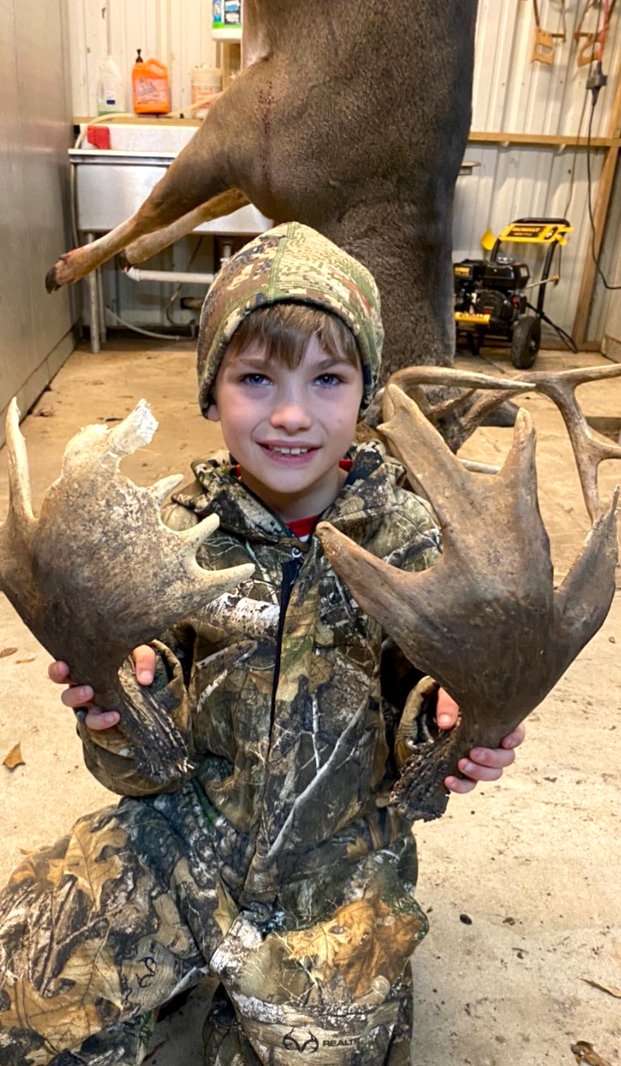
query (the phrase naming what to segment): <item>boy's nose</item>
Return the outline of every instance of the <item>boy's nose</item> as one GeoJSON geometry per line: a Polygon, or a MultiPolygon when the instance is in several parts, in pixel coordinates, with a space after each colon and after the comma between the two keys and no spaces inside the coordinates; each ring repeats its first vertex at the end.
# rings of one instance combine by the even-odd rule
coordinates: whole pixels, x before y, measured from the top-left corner
{"type": "Polygon", "coordinates": [[[271,427],[284,429],[287,433],[292,433],[309,428],[312,423],[311,417],[305,406],[301,403],[293,399],[290,399],[277,405],[272,412],[270,419],[271,427]]]}

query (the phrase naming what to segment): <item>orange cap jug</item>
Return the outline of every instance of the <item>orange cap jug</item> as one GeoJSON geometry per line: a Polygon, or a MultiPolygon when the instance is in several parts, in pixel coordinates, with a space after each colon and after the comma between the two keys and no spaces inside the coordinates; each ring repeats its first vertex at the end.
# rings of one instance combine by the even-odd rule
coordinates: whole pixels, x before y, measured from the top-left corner
{"type": "Polygon", "coordinates": [[[132,71],[132,81],[133,111],[138,114],[167,114],[171,109],[171,101],[168,71],[166,65],[153,58],[143,61],[141,54],[141,49],[137,49],[137,58],[132,71]]]}

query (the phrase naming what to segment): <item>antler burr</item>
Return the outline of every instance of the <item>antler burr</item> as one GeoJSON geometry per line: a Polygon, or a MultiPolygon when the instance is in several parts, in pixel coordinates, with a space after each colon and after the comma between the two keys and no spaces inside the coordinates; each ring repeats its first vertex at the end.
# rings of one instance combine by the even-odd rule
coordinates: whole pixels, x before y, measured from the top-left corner
{"type": "Polygon", "coordinates": [[[363,609],[377,619],[413,663],[438,681],[460,705],[460,719],[454,730],[419,746],[406,763],[391,800],[412,818],[437,818],[446,808],[445,775],[457,773],[458,760],[476,745],[494,746],[537,706],[604,621],[613,596],[617,546],[615,517],[618,493],[606,513],[596,521],[582,553],[558,590],[554,589],[548,537],[538,507],[535,462],[535,435],[528,412],[519,411],[512,448],[499,474],[491,477],[468,473],[413,401],[396,385],[388,385],[384,408],[390,419],[380,427],[392,451],[403,461],[413,486],[430,500],[442,527],[444,547],[440,560],[430,570],[414,574],[400,571],[368,553],[325,522],[317,528],[331,565],[348,585],[363,609]]]}
{"type": "Polygon", "coordinates": [[[139,487],[119,472],[120,459],[152,440],[157,424],[144,400],[119,425],[111,429],[95,425],[82,429],[66,446],[61,475],[46,492],[37,520],[32,510],[27,455],[15,399],[7,414],[6,431],[9,462],[10,504],[5,524],[0,530],[0,586],[33,634],[54,657],[67,660],[74,680],[91,683],[98,706],[120,709],[122,729],[135,746],[137,768],[157,782],[169,782],[172,770],[183,774],[191,759],[186,740],[148,688],[139,687],[126,660],[132,648],[161,634],[168,626],[199,613],[207,603],[251,575],[253,566],[244,565],[213,572],[200,567],[196,555],[201,544],[219,525],[215,515],[180,533],[168,529],[160,518],[160,504],[182,477],[167,477],[150,488],[139,487]]]}

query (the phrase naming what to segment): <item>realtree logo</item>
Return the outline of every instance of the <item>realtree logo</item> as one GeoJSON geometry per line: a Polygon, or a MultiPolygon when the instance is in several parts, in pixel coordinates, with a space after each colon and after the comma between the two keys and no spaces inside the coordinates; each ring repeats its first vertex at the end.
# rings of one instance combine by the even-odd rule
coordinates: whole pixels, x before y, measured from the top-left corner
{"type": "MultiPolygon", "coordinates": [[[[316,1036],[309,1030],[292,1030],[283,1037],[283,1047],[287,1050],[292,1050],[302,1054],[312,1054],[319,1050],[319,1042],[316,1036]]],[[[348,1047],[355,1046],[359,1040],[359,1036],[350,1036],[348,1037],[339,1037],[324,1039],[322,1041],[322,1047],[348,1047]]]]}
{"type": "Polygon", "coordinates": [[[283,1037],[283,1047],[287,1050],[293,1050],[299,1053],[307,1053],[311,1054],[315,1052],[319,1049],[319,1043],[316,1036],[310,1030],[306,1031],[297,1031],[293,1029],[283,1037]]]}

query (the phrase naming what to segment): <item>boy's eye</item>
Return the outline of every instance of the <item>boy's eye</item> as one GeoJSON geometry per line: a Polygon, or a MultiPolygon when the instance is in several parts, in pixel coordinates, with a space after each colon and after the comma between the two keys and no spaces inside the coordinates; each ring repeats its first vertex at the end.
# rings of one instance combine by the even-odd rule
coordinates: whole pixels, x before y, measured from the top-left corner
{"type": "Polygon", "coordinates": [[[265,375],[258,372],[244,374],[240,379],[240,381],[245,384],[254,385],[261,385],[268,384],[270,379],[265,375]]]}
{"type": "Polygon", "coordinates": [[[318,376],[315,380],[319,384],[323,386],[331,386],[340,384],[342,382],[342,378],[339,375],[331,373],[327,373],[318,376]]]}

